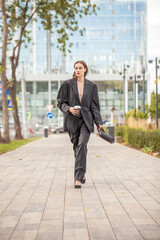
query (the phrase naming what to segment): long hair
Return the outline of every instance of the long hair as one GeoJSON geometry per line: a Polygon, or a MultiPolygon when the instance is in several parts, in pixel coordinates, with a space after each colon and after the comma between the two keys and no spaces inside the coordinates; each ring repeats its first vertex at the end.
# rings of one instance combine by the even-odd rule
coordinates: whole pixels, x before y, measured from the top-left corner
{"type": "Polygon", "coordinates": [[[88,72],[88,67],[86,63],[82,60],[78,60],[80,61],[76,61],[74,64],[74,68],[77,63],[81,63],[84,67],[86,69],[86,73],[85,71],[84,76],[86,76],[88,72]]]}

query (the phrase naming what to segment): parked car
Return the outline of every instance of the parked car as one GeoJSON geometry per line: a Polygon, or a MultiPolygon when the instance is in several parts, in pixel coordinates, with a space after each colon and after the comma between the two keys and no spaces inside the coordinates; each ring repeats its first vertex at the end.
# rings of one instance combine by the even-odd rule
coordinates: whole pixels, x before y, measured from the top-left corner
{"type": "Polygon", "coordinates": [[[112,123],[110,122],[104,121],[106,122],[102,124],[105,126],[112,126],[112,123]]]}
{"type": "Polygon", "coordinates": [[[107,119],[103,120],[102,121],[103,126],[112,126],[112,125],[111,121],[107,121],[107,119]]]}
{"type": "Polygon", "coordinates": [[[62,127],[58,127],[54,129],[54,133],[56,134],[57,133],[64,133],[64,128],[62,127]]]}

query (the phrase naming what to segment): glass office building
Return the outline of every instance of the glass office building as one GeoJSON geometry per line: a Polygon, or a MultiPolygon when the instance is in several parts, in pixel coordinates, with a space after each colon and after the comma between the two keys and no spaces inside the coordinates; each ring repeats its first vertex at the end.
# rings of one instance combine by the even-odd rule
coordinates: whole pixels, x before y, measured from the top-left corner
{"type": "MultiPolygon", "coordinates": [[[[64,55],[57,47],[57,32],[50,35],[47,31],[40,29],[40,22],[39,20],[31,25],[33,38],[33,42],[30,43],[27,49],[23,47],[21,53],[20,62],[24,61],[24,75],[26,82],[26,90],[27,110],[30,114],[32,119],[36,122],[41,122],[45,123],[47,120],[47,104],[54,104],[52,123],[62,125],[62,115],[58,110],[56,106],[56,100],[57,92],[62,82],[72,77],[73,71],[73,63],[78,60],[85,60],[89,68],[88,79],[95,82],[98,86],[101,111],[103,119],[110,121],[110,107],[114,106],[116,108],[115,117],[117,123],[122,121],[125,113],[134,108],[133,98],[134,98],[133,90],[134,82],[129,78],[135,74],[141,74],[142,63],[139,56],[143,56],[143,65],[147,70],[147,0],[95,0],[91,2],[96,3],[100,10],[97,10],[97,15],[84,16],[82,19],[78,19],[80,28],[87,28],[82,37],[78,32],[71,36],[70,40],[73,44],[71,52],[64,55]],[[125,77],[125,82],[124,79],[124,63],[126,68],[125,77]]],[[[141,109],[142,107],[142,79],[139,79],[135,89],[136,95],[136,106],[141,109]]],[[[18,70],[18,76],[17,95],[19,98],[19,107],[20,117],[22,112],[21,73],[21,64],[18,70]]],[[[146,79],[145,95],[147,95],[147,74],[146,79]]]]}

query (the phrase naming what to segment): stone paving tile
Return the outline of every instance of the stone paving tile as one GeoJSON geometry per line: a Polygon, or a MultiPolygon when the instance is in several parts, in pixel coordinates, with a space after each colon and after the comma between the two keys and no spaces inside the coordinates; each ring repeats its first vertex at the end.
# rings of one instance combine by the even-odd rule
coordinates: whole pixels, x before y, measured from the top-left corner
{"type": "Polygon", "coordinates": [[[14,240],[23,240],[21,239],[25,240],[34,239],[36,238],[37,231],[35,230],[24,230],[20,231],[22,230],[19,231],[15,230],[11,238],[9,239],[14,240]]]}
{"type": "Polygon", "coordinates": [[[114,231],[117,239],[120,240],[140,240],[144,239],[140,233],[134,228],[130,227],[132,228],[129,227],[121,228],[116,227],[115,229],[114,227],[114,231]]]}
{"type": "Polygon", "coordinates": [[[160,240],[160,160],[154,157],[118,144],[111,145],[107,143],[93,134],[92,135],[89,142],[88,151],[86,182],[81,189],[74,189],[74,182],[73,174],[74,166],[74,157],[71,143],[67,134],[56,134],[28,144],[14,151],[4,154],[0,156],[0,240],[74,240],[135,240],[160,240]]]}
{"type": "Polygon", "coordinates": [[[62,238],[62,221],[60,220],[42,220],[38,234],[36,240],[61,240],[62,238]]]}
{"type": "Polygon", "coordinates": [[[63,239],[66,240],[76,239],[77,240],[83,240],[81,239],[85,240],[88,240],[89,238],[88,233],[86,228],[75,228],[77,229],[73,228],[68,228],[70,229],[65,229],[64,232],[63,239]]]}
{"type": "Polygon", "coordinates": [[[87,221],[90,237],[92,239],[101,239],[108,240],[106,239],[112,240],[116,239],[115,235],[111,226],[107,218],[105,219],[88,219],[87,221]]]}
{"type": "Polygon", "coordinates": [[[5,240],[9,239],[9,238],[15,227],[17,223],[19,218],[16,216],[0,216],[0,238],[1,240],[5,240]]]}
{"type": "Polygon", "coordinates": [[[160,225],[160,215],[154,215],[153,213],[152,218],[156,221],[154,222],[158,222],[156,223],[160,225]]]}

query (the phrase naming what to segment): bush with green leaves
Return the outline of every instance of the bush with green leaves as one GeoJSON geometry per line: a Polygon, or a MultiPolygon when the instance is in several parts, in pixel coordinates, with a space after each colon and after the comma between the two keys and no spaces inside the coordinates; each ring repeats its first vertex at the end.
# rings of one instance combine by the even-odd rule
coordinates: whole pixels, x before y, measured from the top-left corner
{"type": "Polygon", "coordinates": [[[130,145],[134,147],[141,148],[147,147],[148,148],[152,148],[153,151],[157,151],[160,152],[160,130],[145,130],[133,128],[125,126],[115,127],[115,135],[117,136],[121,136],[122,141],[126,142],[130,145]]]}
{"type": "MultiPolygon", "coordinates": [[[[145,113],[145,114],[137,109],[136,110],[136,117],[137,121],[139,119],[147,119],[148,117],[148,113],[145,113]]],[[[130,110],[126,115],[125,118],[128,119],[130,117],[134,117],[134,114],[135,110],[134,109],[130,110]]]]}
{"type": "MultiPolygon", "coordinates": [[[[151,102],[150,106],[146,105],[146,110],[147,114],[151,116],[151,118],[155,118],[156,116],[156,94],[153,92],[152,91],[151,98],[151,102]]],[[[158,94],[158,114],[160,117],[160,94],[158,94]]]]}

